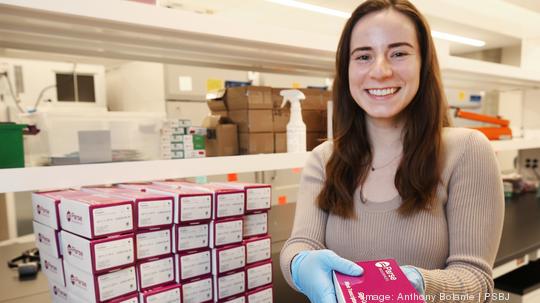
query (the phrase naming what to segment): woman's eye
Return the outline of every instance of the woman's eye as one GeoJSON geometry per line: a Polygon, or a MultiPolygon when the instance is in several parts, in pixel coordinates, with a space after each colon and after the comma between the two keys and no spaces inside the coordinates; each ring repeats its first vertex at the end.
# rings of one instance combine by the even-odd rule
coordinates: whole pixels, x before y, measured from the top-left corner
{"type": "Polygon", "coordinates": [[[403,57],[408,55],[408,53],[404,52],[396,52],[392,54],[392,57],[394,57],[398,58],[403,57]]]}
{"type": "Polygon", "coordinates": [[[356,60],[362,61],[366,61],[370,60],[371,56],[369,55],[360,55],[356,57],[356,60]]]}

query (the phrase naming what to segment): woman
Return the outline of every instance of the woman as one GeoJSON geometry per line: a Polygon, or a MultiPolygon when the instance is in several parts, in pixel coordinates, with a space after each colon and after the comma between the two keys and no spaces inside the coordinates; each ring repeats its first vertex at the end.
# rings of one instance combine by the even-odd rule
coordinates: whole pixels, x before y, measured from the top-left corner
{"type": "Polygon", "coordinates": [[[437,58],[427,22],[412,4],[405,0],[369,0],[362,3],[352,14],[345,26],[338,46],[333,90],[334,100],[335,139],[316,148],[307,162],[302,175],[293,230],[281,253],[281,269],[288,283],[309,297],[312,302],[336,302],[330,273],[334,270],[351,275],[361,275],[362,269],[351,261],[395,258],[409,279],[426,301],[485,302],[493,290],[492,269],[501,236],[504,208],[502,184],[495,156],[487,139],[478,131],[448,127],[447,109],[441,83],[437,58]]]}

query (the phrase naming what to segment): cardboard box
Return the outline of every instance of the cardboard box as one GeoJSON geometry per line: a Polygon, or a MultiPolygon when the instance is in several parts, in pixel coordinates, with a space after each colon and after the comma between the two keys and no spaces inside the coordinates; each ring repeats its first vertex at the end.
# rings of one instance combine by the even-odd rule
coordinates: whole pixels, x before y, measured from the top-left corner
{"type": "Polygon", "coordinates": [[[56,230],[60,230],[59,207],[60,201],[62,197],[66,197],[83,196],[88,194],[80,191],[72,190],[63,190],[59,191],[38,192],[32,193],[32,199],[33,217],[34,221],[35,221],[48,226],[56,230]]]}
{"type": "Polygon", "coordinates": [[[181,284],[173,284],[167,286],[159,287],[140,293],[140,302],[143,303],[166,302],[184,302],[180,300],[182,299],[181,289],[181,284]]]}
{"type": "Polygon", "coordinates": [[[243,295],[234,296],[230,297],[230,298],[218,301],[218,303],[247,303],[245,294],[241,294],[243,295]]]}
{"type": "Polygon", "coordinates": [[[239,133],[239,148],[240,154],[251,154],[270,153],[274,153],[274,138],[273,133],[270,132],[266,133],[239,133]]]}
{"type": "Polygon", "coordinates": [[[211,250],[207,248],[202,250],[197,250],[175,255],[176,261],[176,265],[175,269],[176,275],[176,282],[180,283],[186,280],[210,274],[212,269],[211,250]]]}
{"type": "Polygon", "coordinates": [[[237,189],[245,191],[246,197],[246,213],[247,213],[270,209],[271,205],[271,185],[267,184],[263,184],[240,182],[214,182],[209,184],[219,185],[219,186],[237,189]]]}
{"type": "MultiPolygon", "coordinates": [[[[301,101],[302,110],[310,110],[327,111],[327,103],[331,98],[331,92],[319,89],[300,88],[300,91],[304,94],[306,98],[301,101]]],[[[288,89],[292,88],[272,88],[272,94],[273,108],[276,109],[280,108],[284,98],[280,95],[281,90],[288,89]]],[[[284,107],[290,107],[290,104],[284,107]]]]}
{"type": "Polygon", "coordinates": [[[177,224],[183,224],[193,222],[209,221],[212,217],[212,194],[201,190],[182,189],[157,185],[155,185],[146,187],[147,192],[169,195],[174,197],[174,222],[177,224]]]}
{"type": "Polygon", "coordinates": [[[62,252],[60,244],[59,231],[56,230],[46,225],[33,221],[33,231],[34,229],[36,247],[38,248],[41,253],[45,253],[56,258],[60,258],[62,256],[62,252]]]}
{"type": "Polygon", "coordinates": [[[238,155],[238,142],[237,125],[230,120],[217,116],[209,115],[203,120],[203,124],[207,129],[207,135],[205,144],[206,146],[206,153],[208,157],[217,156],[238,155]]]}
{"type": "Polygon", "coordinates": [[[243,269],[230,273],[222,275],[218,275],[214,276],[214,300],[221,300],[241,294],[245,291],[245,271],[246,270],[243,269]]]}
{"type": "Polygon", "coordinates": [[[48,282],[48,287],[50,296],[53,303],[71,303],[75,301],[71,299],[72,295],[69,294],[69,293],[66,286],[56,282],[56,281],[49,279],[48,282]]]}
{"type": "Polygon", "coordinates": [[[268,285],[260,288],[258,288],[248,292],[246,295],[247,301],[247,303],[273,303],[273,290],[272,285],[268,285]]]}
{"type": "Polygon", "coordinates": [[[177,226],[176,224],[173,229],[173,250],[180,253],[195,249],[204,248],[209,247],[211,230],[210,223],[208,222],[203,223],[195,222],[185,225],[177,226]]]}
{"type": "Polygon", "coordinates": [[[233,123],[237,124],[239,133],[253,133],[272,132],[274,129],[272,114],[272,109],[252,109],[248,110],[229,110],[229,117],[233,123]]]}
{"type": "Polygon", "coordinates": [[[130,265],[135,262],[135,247],[133,234],[111,236],[106,238],[91,240],[75,235],[65,231],[61,231],[62,243],[62,249],[64,253],[64,260],[84,271],[95,274],[130,265]]]}
{"type": "Polygon", "coordinates": [[[146,230],[138,231],[135,235],[136,252],[136,256],[137,260],[142,260],[155,257],[164,256],[169,254],[173,252],[173,235],[172,228],[162,228],[154,230],[146,230]]]}
{"type": "Polygon", "coordinates": [[[243,244],[233,245],[212,249],[212,274],[216,275],[224,273],[242,268],[246,265],[246,250],[243,244]]]}
{"type": "Polygon", "coordinates": [[[241,217],[211,221],[211,226],[210,241],[209,243],[211,248],[213,248],[232,244],[241,243],[243,240],[243,218],[241,217]]]}
{"type": "Polygon", "coordinates": [[[139,291],[144,291],[148,289],[167,285],[173,283],[176,279],[175,274],[175,260],[174,255],[170,254],[169,256],[154,258],[138,262],[136,266],[138,279],[138,287],[139,291]]]}
{"type": "Polygon", "coordinates": [[[182,283],[182,291],[183,297],[182,302],[193,303],[206,303],[213,302],[213,283],[211,274],[206,276],[192,279],[191,279],[182,283]]]}
{"type": "Polygon", "coordinates": [[[246,238],[257,236],[266,235],[268,231],[268,214],[265,210],[264,212],[262,212],[247,214],[243,217],[243,237],[246,238]]]}
{"type": "Polygon", "coordinates": [[[63,264],[63,259],[54,257],[40,251],[40,258],[41,268],[42,272],[46,275],[49,281],[61,286],[64,287],[66,286],[65,276],[63,264]]]}
{"type": "Polygon", "coordinates": [[[272,109],[272,90],[270,87],[256,86],[246,86],[242,87],[232,87],[227,89],[225,94],[226,106],[229,111],[233,110],[252,109],[272,109]]]}
{"type": "Polygon", "coordinates": [[[271,259],[271,239],[268,235],[266,236],[254,237],[244,240],[243,242],[246,247],[246,264],[251,264],[271,259]]]}
{"type": "Polygon", "coordinates": [[[287,151],[287,139],[286,134],[285,132],[277,133],[278,132],[274,133],[274,152],[277,153],[286,153],[287,151]]]}
{"type": "Polygon", "coordinates": [[[286,127],[290,120],[290,107],[286,107],[282,108],[274,108],[272,111],[273,127],[273,131],[276,132],[286,132],[286,127]]]}
{"type": "Polygon", "coordinates": [[[302,110],[302,118],[306,126],[307,132],[327,132],[327,111],[307,110],[302,110]]]}

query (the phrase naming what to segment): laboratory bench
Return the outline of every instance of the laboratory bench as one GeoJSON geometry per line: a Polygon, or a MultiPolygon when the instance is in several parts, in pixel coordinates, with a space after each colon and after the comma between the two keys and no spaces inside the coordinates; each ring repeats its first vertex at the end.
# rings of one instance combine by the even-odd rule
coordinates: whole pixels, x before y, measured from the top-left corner
{"type": "MultiPolygon", "coordinates": [[[[505,267],[509,271],[526,264],[529,259],[524,263],[523,257],[535,254],[540,254],[540,199],[537,199],[533,193],[527,193],[515,197],[505,202],[505,217],[501,242],[495,263],[496,267],[505,267]]],[[[40,272],[35,280],[23,281],[18,280],[16,271],[7,268],[6,263],[11,258],[20,255],[22,251],[34,247],[33,243],[18,243],[0,247],[0,302],[11,303],[50,302],[45,275],[40,272]]],[[[295,203],[290,203],[285,205],[275,206],[269,212],[269,230],[272,237],[272,250],[274,297],[274,302],[309,302],[303,295],[296,292],[288,286],[282,276],[279,265],[279,253],[284,243],[289,236],[294,219],[295,203]]]]}

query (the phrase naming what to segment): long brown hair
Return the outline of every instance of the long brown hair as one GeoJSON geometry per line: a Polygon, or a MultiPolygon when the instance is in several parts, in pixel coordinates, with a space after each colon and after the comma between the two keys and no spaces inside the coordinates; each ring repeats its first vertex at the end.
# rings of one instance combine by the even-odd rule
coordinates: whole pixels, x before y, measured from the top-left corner
{"type": "Polygon", "coordinates": [[[334,117],[333,121],[334,137],[333,152],[326,165],[326,177],[323,188],[317,199],[318,206],[324,210],[345,218],[355,217],[353,196],[356,188],[364,183],[373,157],[371,141],[367,131],[365,111],[355,101],[350,93],[348,72],[350,56],[351,33],[357,22],[367,14],[388,9],[392,9],[410,18],[415,25],[421,57],[420,84],[417,92],[410,104],[400,114],[405,120],[402,136],[403,144],[403,156],[396,173],[394,183],[403,201],[399,209],[401,214],[409,214],[422,209],[428,209],[434,199],[440,179],[442,151],[441,133],[443,127],[449,124],[436,53],[428,23],[415,7],[406,0],[366,0],[352,14],[345,26],[341,36],[336,55],[336,74],[333,85],[334,117]]]}

